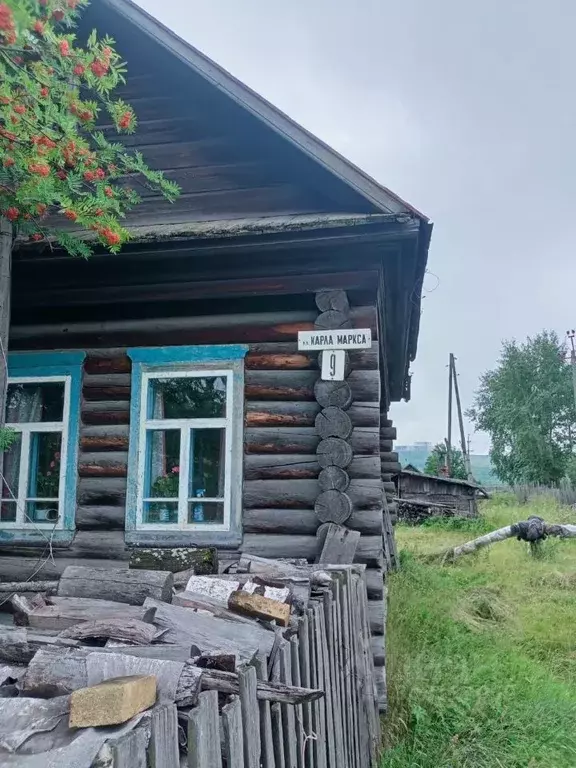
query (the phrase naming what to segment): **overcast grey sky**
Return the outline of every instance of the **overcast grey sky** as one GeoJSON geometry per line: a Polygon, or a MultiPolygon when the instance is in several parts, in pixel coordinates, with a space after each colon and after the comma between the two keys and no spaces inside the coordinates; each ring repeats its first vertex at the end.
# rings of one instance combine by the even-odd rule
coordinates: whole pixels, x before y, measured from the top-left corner
{"type": "MultiPolygon", "coordinates": [[[[480,373],[495,364],[502,338],[523,338],[547,326],[561,333],[576,324],[572,285],[576,275],[572,222],[576,207],[576,102],[574,78],[576,71],[576,1],[564,0],[485,0],[473,3],[460,0],[210,0],[138,0],[141,6],[376,178],[431,217],[435,223],[428,268],[436,275],[427,275],[418,357],[415,364],[411,402],[393,407],[401,442],[442,440],[445,436],[448,353],[457,355],[464,406],[469,405],[480,373]]],[[[483,452],[489,443],[478,434],[471,439],[474,451],[483,452]]]]}

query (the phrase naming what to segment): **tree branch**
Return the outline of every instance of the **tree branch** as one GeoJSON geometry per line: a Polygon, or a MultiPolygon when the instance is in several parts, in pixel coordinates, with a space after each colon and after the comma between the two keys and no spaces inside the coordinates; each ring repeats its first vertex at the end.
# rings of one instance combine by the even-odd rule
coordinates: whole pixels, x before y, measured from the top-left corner
{"type": "Polygon", "coordinates": [[[528,526],[529,521],[521,521],[515,524],[498,529],[469,541],[463,544],[432,555],[428,559],[433,561],[452,562],[464,555],[473,553],[489,545],[517,536],[520,540],[524,540],[529,542],[540,541],[549,536],[556,536],[562,538],[576,537],[576,525],[568,524],[552,524],[543,522],[543,534],[535,539],[526,538],[518,533],[528,526]]]}

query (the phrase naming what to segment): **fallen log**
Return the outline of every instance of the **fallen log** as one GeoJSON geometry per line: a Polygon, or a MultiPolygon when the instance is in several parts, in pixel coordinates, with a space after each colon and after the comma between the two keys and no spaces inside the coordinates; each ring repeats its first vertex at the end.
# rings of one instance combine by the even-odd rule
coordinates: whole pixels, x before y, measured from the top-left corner
{"type": "Polygon", "coordinates": [[[58,581],[30,581],[28,582],[8,582],[0,583],[0,595],[8,593],[33,593],[44,592],[51,593],[55,592],[58,587],[58,581]]]}
{"type": "Polygon", "coordinates": [[[458,546],[450,548],[429,556],[427,559],[445,562],[451,562],[466,554],[471,554],[489,545],[514,537],[532,544],[543,541],[547,536],[556,536],[562,538],[576,537],[576,525],[570,524],[553,524],[547,523],[540,518],[534,516],[528,519],[490,532],[458,546]]]}

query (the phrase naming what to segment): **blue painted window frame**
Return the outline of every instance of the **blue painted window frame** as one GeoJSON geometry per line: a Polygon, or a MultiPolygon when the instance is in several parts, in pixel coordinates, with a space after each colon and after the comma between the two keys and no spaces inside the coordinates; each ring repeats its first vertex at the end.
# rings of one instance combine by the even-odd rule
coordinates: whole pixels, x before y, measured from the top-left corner
{"type": "Polygon", "coordinates": [[[132,361],[129,452],[125,528],[125,543],[137,546],[216,546],[225,548],[238,546],[242,539],[242,481],[243,459],[244,389],[244,358],[249,349],[248,345],[230,345],[129,348],[126,353],[132,361]],[[169,525],[154,531],[138,528],[138,491],[139,461],[145,461],[145,453],[140,446],[142,411],[142,388],[143,374],[153,372],[208,371],[225,368],[232,371],[233,404],[232,431],[232,483],[230,499],[230,523],[228,529],[213,531],[195,531],[193,524],[187,529],[171,530],[169,525]]]}
{"type": "Polygon", "coordinates": [[[48,536],[53,543],[67,544],[72,542],[75,532],[75,518],[77,502],[76,495],[77,490],[79,438],[82,380],[82,365],[86,355],[84,351],[64,352],[13,352],[8,354],[8,379],[56,376],[70,377],[70,391],[68,420],[67,457],[65,470],[65,489],[62,503],[62,526],[57,529],[38,529],[31,523],[20,529],[0,527],[0,542],[8,542],[16,544],[45,544],[48,536]]]}

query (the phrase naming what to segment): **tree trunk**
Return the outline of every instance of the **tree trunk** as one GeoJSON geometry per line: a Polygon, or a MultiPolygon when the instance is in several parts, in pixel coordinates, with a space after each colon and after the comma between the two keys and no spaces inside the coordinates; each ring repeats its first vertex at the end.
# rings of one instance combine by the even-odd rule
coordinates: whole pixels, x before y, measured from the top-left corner
{"type": "MultiPolygon", "coordinates": [[[[4,426],[5,420],[5,403],[7,384],[7,362],[10,316],[11,274],[12,230],[12,226],[8,220],[0,216],[0,428],[4,426]]],[[[0,470],[2,470],[2,456],[0,452],[0,470]]]]}

